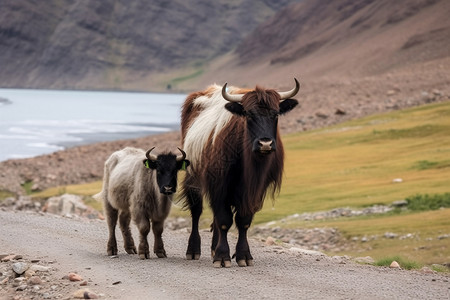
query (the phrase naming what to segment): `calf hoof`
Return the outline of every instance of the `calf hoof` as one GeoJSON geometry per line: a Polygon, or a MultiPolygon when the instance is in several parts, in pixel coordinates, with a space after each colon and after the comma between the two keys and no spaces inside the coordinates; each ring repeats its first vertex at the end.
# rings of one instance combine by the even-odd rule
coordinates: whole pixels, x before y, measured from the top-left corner
{"type": "Polygon", "coordinates": [[[141,260],[150,259],[150,254],[148,253],[141,253],[140,252],[139,257],[141,260]]]}
{"type": "Polygon", "coordinates": [[[248,259],[250,260],[238,260],[237,262],[239,267],[253,266],[254,264],[252,259],[248,259]]]}
{"type": "Polygon", "coordinates": [[[189,260],[199,260],[201,255],[198,253],[194,254],[188,253],[190,254],[186,254],[186,259],[189,260]]]}
{"type": "Polygon", "coordinates": [[[113,256],[118,254],[118,252],[117,248],[108,247],[107,252],[108,256],[113,256]]]}
{"type": "Polygon", "coordinates": [[[222,268],[220,267],[230,268],[231,266],[231,260],[223,260],[219,261],[214,261],[213,263],[213,267],[216,268],[222,268]]]}

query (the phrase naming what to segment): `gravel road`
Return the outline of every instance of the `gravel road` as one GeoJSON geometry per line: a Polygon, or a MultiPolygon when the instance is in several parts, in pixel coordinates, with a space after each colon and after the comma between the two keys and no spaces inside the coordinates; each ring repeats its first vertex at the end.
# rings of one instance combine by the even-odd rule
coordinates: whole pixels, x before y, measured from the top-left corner
{"type": "MultiPolygon", "coordinates": [[[[187,261],[184,254],[188,236],[186,230],[171,231],[167,230],[163,233],[168,258],[158,260],[154,254],[150,260],[140,260],[137,255],[128,255],[123,250],[121,237],[118,235],[119,253],[118,258],[111,258],[106,255],[107,226],[103,220],[71,219],[48,214],[0,211],[0,254],[7,253],[19,254],[24,257],[51,262],[52,272],[47,281],[59,280],[70,272],[76,272],[88,281],[88,288],[105,299],[300,299],[450,299],[449,276],[440,274],[426,274],[414,271],[359,265],[344,258],[333,258],[321,255],[303,253],[278,246],[269,246],[257,240],[249,240],[256,266],[241,268],[233,260],[231,268],[214,269],[212,265],[209,248],[211,233],[202,231],[202,257],[197,261],[187,261]]],[[[68,299],[79,287],[75,284],[66,284],[58,292],[62,299],[68,299]]],[[[10,299],[12,291],[0,288],[0,299],[10,299]]],[[[237,238],[230,236],[230,246],[234,246],[237,238]]],[[[135,241],[139,238],[133,225],[135,241]]]]}

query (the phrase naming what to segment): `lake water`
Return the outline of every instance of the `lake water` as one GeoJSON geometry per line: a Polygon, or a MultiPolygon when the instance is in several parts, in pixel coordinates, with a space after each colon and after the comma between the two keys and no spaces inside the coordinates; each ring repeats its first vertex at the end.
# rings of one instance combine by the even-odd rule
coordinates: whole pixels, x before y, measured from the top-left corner
{"type": "Polygon", "coordinates": [[[122,92],[72,91],[37,90],[20,89],[0,89],[0,161],[11,159],[30,157],[49,153],[69,147],[103,141],[133,138],[171,131],[179,129],[180,123],[181,105],[187,95],[179,94],[136,93],[122,92]]]}

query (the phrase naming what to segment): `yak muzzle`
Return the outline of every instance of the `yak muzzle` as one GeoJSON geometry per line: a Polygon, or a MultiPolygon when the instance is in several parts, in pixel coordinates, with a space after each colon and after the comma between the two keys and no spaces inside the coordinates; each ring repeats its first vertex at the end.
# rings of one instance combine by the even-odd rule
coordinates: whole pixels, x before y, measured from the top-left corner
{"type": "Polygon", "coordinates": [[[262,154],[268,154],[276,150],[275,144],[273,140],[268,138],[264,138],[257,140],[255,144],[254,143],[254,147],[253,151],[255,152],[258,152],[262,154]]]}

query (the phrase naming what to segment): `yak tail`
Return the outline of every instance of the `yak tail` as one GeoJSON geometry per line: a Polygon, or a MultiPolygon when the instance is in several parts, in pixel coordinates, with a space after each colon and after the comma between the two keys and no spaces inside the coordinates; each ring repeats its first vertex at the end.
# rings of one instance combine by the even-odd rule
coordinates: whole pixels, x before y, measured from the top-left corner
{"type": "Polygon", "coordinates": [[[104,174],[103,179],[102,190],[98,193],[92,196],[95,200],[102,201],[102,202],[106,201],[107,196],[109,187],[109,183],[110,175],[111,165],[116,165],[117,163],[117,159],[114,159],[114,161],[112,161],[113,156],[112,156],[105,162],[104,167],[104,174]]]}

